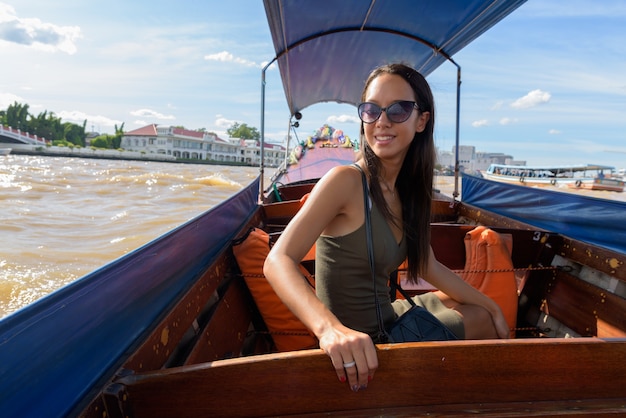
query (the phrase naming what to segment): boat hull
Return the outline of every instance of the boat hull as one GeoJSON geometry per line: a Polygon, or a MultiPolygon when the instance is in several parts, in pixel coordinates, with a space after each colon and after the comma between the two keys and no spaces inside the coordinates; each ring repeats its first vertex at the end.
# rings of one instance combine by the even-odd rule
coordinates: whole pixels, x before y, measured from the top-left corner
{"type": "Polygon", "coordinates": [[[625,183],[623,180],[611,178],[596,178],[592,179],[577,180],[571,184],[571,182],[567,184],[567,187],[573,189],[580,189],[598,191],[623,192],[624,190],[625,183]]]}
{"type": "Polygon", "coordinates": [[[483,178],[494,181],[510,184],[521,185],[535,187],[566,187],[570,188],[602,191],[623,192],[626,183],[621,179],[616,177],[604,176],[603,171],[612,169],[612,167],[602,166],[573,166],[569,168],[562,168],[562,171],[556,168],[544,167],[509,166],[503,165],[493,165],[488,170],[479,172],[483,178]],[[575,176],[574,173],[582,173],[587,174],[587,171],[595,171],[599,174],[595,176],[581,175],[575,176]]]}

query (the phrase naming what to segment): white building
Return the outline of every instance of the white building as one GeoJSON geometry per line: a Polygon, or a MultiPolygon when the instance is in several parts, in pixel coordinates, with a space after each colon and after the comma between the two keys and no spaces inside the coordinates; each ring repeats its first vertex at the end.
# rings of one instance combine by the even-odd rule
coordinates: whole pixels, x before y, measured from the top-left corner
{"type": "MultiPolygon", "coordinates": [[[[184,159],[208,160],[217,162],[245,164],[255,166],[260,164],[260,146],[257,140],[244,140],[237,138],[229,138],[225,140],[211,133],[191,130],[175,127],[152,124],[135,130],[127,132],[122,136],[121,147],[126,150],[150,154],[162,154],[184,159]]],[[[265,143],[265,162],[267,166],[276,167],[281,163],[285,155],[285,149],[282,145],[265,143]]]]}
{"type": "MultiPolygon", "coordinates": [[[[476,151],[474,146],[469,146],[463,145],[459,147],[459,163],[461,171],[469,172],[473,172],[485,170],[493,163],[498,164],[510,164],[514,157],[501,153],[479,152],[476,151]]],[[[456,146],[453,146],[451,152],[438,150],[437,161],[442,167],[447,167],[454,170],[455,160],[456,146]]]]}

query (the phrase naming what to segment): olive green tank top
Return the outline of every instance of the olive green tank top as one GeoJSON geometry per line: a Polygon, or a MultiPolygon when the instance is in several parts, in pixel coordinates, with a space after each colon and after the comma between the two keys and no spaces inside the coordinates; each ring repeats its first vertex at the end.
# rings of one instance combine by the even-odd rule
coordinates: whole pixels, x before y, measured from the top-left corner
{"type": "MultiPolygon", "coordinates": [[[[378,327],[373,284],[368,258],[366,231],[365,223],[356,230],[344,236],[334,237],[322,235],[317,239],[315,269],[316,293],[320,299],[338,318],[345,326],[375,336],[378,332],[378,327]]],[[[376,286],[383,319],[386,326],[390,325],[396,317],[391,303],[388,283],[389,275],[405,260],[407,252],[404,237],[398,245],[391,229],[381,213],[371,199],[371,218],[376,276],[376,286]]]]}

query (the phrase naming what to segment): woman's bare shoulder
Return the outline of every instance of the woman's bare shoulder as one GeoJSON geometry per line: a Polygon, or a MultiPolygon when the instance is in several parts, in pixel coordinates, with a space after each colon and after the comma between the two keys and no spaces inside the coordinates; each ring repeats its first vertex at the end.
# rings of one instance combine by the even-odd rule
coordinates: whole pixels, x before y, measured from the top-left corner
{"type": "Polygon", "coordinates": [[[358,168],[353,165],[345,165],[334,167],[325,174],[318,183],[322,187],[329,187],[332,189],[337,189],[352,190],[357,185],[361,185],[361,174],[358,168]]]}

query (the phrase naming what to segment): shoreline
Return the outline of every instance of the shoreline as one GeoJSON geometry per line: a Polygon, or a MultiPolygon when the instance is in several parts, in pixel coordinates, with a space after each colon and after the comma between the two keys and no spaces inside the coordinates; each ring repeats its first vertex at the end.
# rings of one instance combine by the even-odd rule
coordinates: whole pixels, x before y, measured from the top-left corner
{"type": "MultiPolygon", "coordinates": [[[[12,146],[10,155],[20,155],[50,157],[83,158],[113,160],[139,161],[152,162],[159,162],[179,164],[190,164],[215,165],[245,167],[255,167],[255,166],[243,163],[235,162],[209,160],[185,159],[150,157],[146,154],[140,155],[129,155],[131,151],[103,150],[97,150],[88,152],[80,151],[69,151],[57,149],[53,151],[47,149],[34,149],[16,148],[12,146]]],[[[85,150],[86,148],[80,149],[85,150]]]]}

